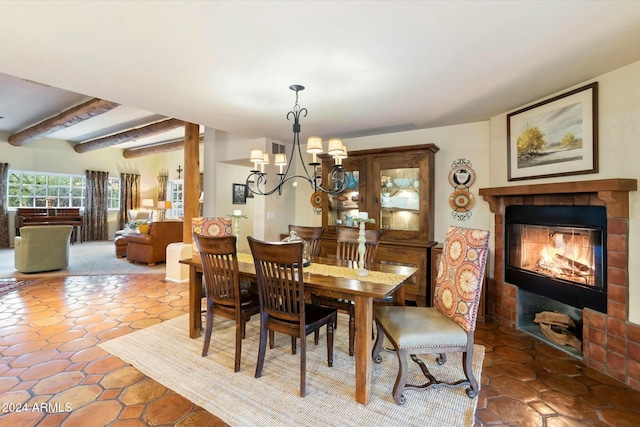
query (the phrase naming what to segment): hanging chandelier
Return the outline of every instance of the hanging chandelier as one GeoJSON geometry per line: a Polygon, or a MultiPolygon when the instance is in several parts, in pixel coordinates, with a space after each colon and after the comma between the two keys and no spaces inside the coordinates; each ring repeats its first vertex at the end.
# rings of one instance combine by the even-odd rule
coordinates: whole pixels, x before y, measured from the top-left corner
{"type": "MultiPolygon", "coordinates": [[[[328,154],[334,158],[331,173],[332,188],[322,187],[321,164],[318,160],[317,155],[323,153],[323,142],[321,137],[313,136],[308,138],[306,151],[312,155],[312,160],[308,165],[312,170],[311,174],[307,168],[302,153],[299,136],[300,132],[300,115],[307,116],[307,108],[301,108],[298,102],[298,92],[306,89],[301,85],[292,85],[288,87],[296,93],[294,108],[287,115],[287,120],[294,119],[293,128],[293,145],[290,157],[288,161],[285,153],[275,153],[274,158],[274,165],[280,167],[277,176],[277,184],[270,189],[264,166],[270,164],[269,154],[258,149],[251,150],[250,159],[254,166],[246,180],[247,189],[256,195],[270,195],[277,191],[279,195],[282,194],[282,188],[286,182],[299,178],[308,181],[314,192],[322,192],[332,194],[340,193],[344,191],[347,185],[342,160],[347,157],[347,150],[340,139],[334,138],[328,141],[328,154]],[[296,151],[304,171],[304,175],[289,174],[292,162],[296,155],[296,151]]],[[[297,184],[294,180],[293,185],[297,184]]]]}

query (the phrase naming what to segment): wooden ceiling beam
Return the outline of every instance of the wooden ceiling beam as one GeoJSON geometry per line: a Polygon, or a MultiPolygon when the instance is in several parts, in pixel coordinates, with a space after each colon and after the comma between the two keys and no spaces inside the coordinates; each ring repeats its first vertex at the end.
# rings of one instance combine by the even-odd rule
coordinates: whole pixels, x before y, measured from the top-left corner
{"type": "MultiPolygon", "coordinates": [[[[125,159],[129,159],[141,157],[151,155],[164,153],[174,151],[183,150],[185,146],[185,140],[173,142],[135,149],[129,149],[123,151],[123,156],[125,159]]],[[[200,144],[204,143],[204,138],[202,135],[199,140],[200,144]]]]}
{"type": "Polygon", "coordinates": [[[54,117],[45,120],[33,126],[11,135],[7,141],[12,145],[17,146],[21,146],[31,141],[53,133],[109,111],[119,106],[119,104],[110,101],[94,98],[94,99],[69,109],[54,117]]]}
{"type": "Polygon", "coordinates": [[[127,142],[134,139],[138,139],[150,136],[184,126],[185,122],[177,119],[169,119],[138,128],[133,129],[93,140],[75,145],[74,149],[77,153],[81,153],[109,147],[127,142]]]}

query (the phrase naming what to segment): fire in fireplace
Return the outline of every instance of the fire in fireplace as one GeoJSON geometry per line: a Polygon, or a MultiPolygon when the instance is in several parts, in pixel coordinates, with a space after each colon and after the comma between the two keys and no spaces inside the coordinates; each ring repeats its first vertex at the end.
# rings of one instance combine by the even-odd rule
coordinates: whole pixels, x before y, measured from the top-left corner
{"type": "Polygon", "coordinates": [[[506,258],[505,277],[508,282],[530,292],[579,308],[589,307],[601,312],[606,312],[606,259],[604,255],[606,251],[606,208],[598,206],[507,206],[505,210],[506,232],[506,258]]]}

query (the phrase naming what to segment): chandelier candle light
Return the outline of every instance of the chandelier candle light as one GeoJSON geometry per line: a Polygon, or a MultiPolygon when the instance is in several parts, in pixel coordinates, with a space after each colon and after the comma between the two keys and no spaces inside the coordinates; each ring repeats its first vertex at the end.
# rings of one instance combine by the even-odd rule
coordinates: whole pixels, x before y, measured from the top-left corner
{"type": "Polygon", "coordinates": [[[359,224],[358,252],[359,254],[358,268],[356,272],[357,276],[368,276],[369,272],[364,267],[365,261],[364,263],[366,249],[365,244],[366,240],[365,233],[365,227],[366,223],[375,223],[375,219],[369,218],[367,212],[359,212],[357,216],[353,218],[353,221],[359,224]]]}
{"type": "Polygon", "coordinates": [[[241,210],[234,210],[233,214],[229,215],[226,215],[232,219],[233,235],[235,236],[238,241],[239,238],[239,219],[242,218],[247,219],[247,216],[242,214],[241,210]]]}
{"type": "Polygon", "coordinates": [[[266,186],[267,182],[267,175],[265,171],[265,165],[269,164],[269,154],[259,149],[251,150],[250,157],[253,167],[246,181],[247,188],[254,194],[263,195],[270,195],[277,191],[279,195],[282,194],[282,187],[286,182],[299,178],[308,181],[314,192],[319,191],[331,194],[341,193],[345,189],[347,184],[342,164],[342,160],[347,157],[347,150],[340,139],[334,137],[328,141],[328,154],[334,158],[331,174],[333,188],[322,188],[322,179],[318,175],[320,163],[317,156],[323,152],[323,142],[320,136],[312,136],[308,138],[306,152],[312,154],[312,161],[308,164],[312,169],[312,174],[308,170],[302,155],[299,136],[301,127],[299,122],[301,114],[307,116],[307,108],[301,108],[298,102],[298,92],[304,90],[304,86],[298,85],[292,85],[288,87],[296,93],[294,108],[287,115],[288,121],[293,116],[293,145],[289,161],[285,153],[275,153],[274,165],[279,167],[278,181],[274,188],[268,190],[266,186]],[[304,171],[304,175],[290,175],[291,162],[296,158],[296,150],[304,171]]]}

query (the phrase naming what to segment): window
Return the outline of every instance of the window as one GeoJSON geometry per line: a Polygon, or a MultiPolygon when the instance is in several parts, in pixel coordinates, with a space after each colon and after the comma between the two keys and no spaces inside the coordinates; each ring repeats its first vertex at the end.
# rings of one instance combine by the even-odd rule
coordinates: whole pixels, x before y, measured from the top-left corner
{"type": "MultiPolygon", "coordinates": [[[[31,207],[66,207],[83,208],[86,191],[86,180],[84,176],[20,171],[9,171],[8,180],[8,208],[31,207]]],[[[119,209],[120,183],[119,178],[109,178],[108,187],[108,202],[109,209],[119,209]]]]}

